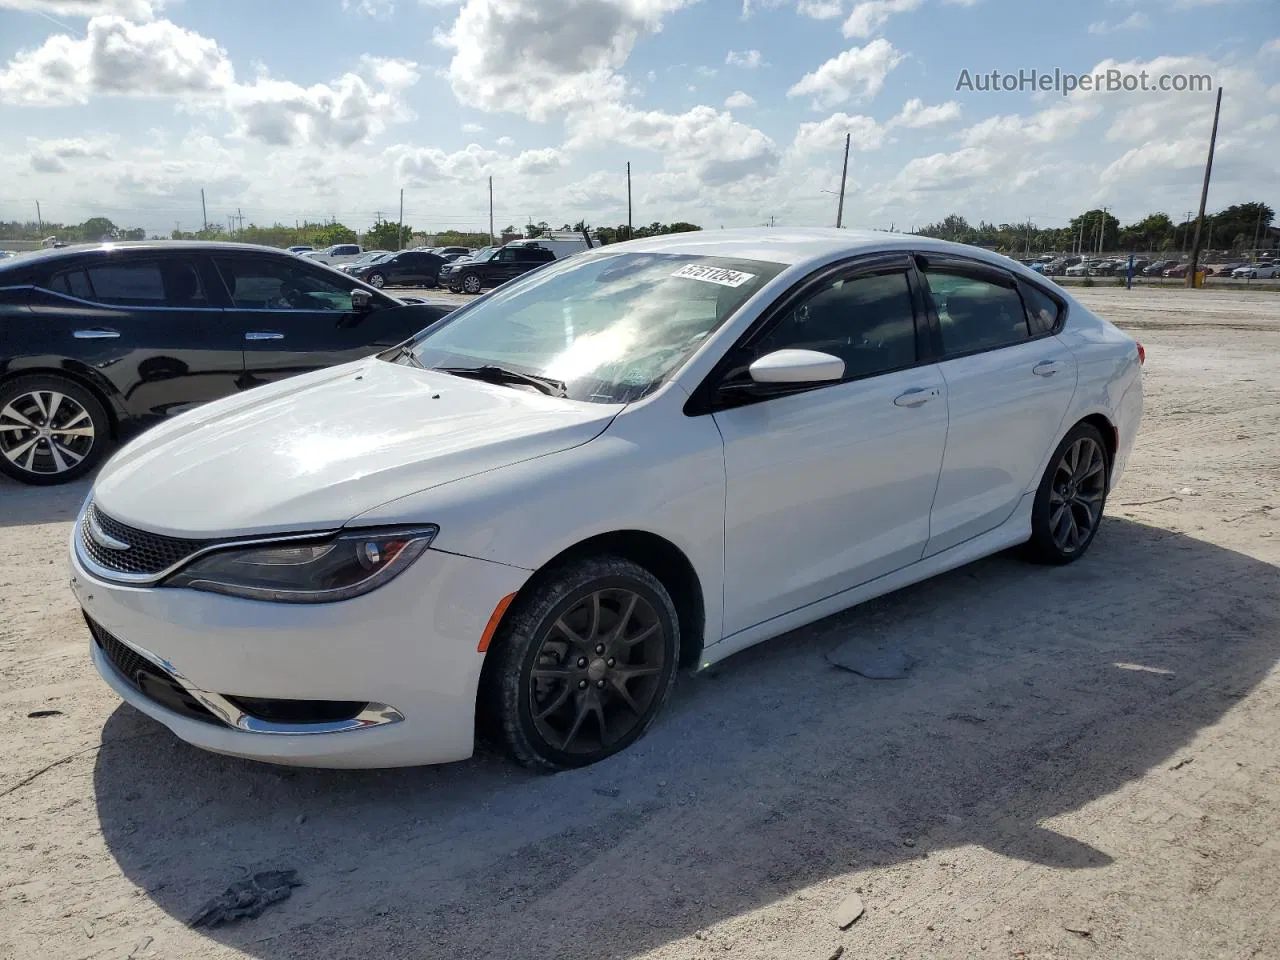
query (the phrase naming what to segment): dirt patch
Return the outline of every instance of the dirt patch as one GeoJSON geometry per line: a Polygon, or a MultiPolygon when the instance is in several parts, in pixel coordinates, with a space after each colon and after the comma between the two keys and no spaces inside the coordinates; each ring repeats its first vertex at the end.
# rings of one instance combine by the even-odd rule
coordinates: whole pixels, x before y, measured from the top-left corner
{"type": "Polygon", "coordinates": [[[1280,673],[1280,374],[1276,374],[1280,297],[1269,294],[1103,289],[1075,291],[1083,301],[1138,333],[1147,348],[1148,411],[1131,465],[1089,558],[1064,570],[1029,567],[1012,555],[997,556],[771,641],[679,684],[669,710],[636,749],[589,770],[541,778],[487,757],[439,769],[352,773],[279,769],[200,753],[117,701],[91,671],[84,626],[67,590],[63,550],[85,488],[0,488],[0,957],[505,957],[803,958],[864,957],[1085,956],[1175,958],[1280,956],[1280,673]],[[205,932],[184,923],[237,877],[295,868],[304,886],[259,918],[205,932]],[[823,655],[853,639],[904,650],[914,662],[907,679],[874,682],[830,666],[823,655]],[[855,893],[866,912],[843,932],[836,911],[855,893]]]}

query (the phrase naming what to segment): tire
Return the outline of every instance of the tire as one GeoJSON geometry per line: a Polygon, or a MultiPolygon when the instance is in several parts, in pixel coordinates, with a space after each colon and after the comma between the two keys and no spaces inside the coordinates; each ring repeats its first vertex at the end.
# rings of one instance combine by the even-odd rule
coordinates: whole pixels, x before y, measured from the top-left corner
{"type": "Polygon", "coordinates": [[[374,273],[369,276],[368,280],[369,284],[381,290],[386,284],[386,279],[384,275],[380,273],[374,273]]]}
{"type": "Polygon", "coordinates": [[[482,289],[482,282],[480,276],[474,273],[466,273],[461,280],[461,290],[469,294],[479,294],[482,289]]]}
{"type": "Polygon", "coordinates": [[[525,766],[547,770],[576,768],[595,763],[626,748],[645,733],[669,697],[679,664],[680,642],[678,615],[667,591],[650,571],[616,556],[602,555],[574,561],[547,571],[525,590],[504,619],[485,662],[479,709],[482,730],[502,742],[511,757],[525,766]]]}
{"type": "Polygon", "coordinates": [[[111,440],[111,422],[103,404],[92,391],[76,382],[56,375],[31,375],[19,377],[0,386],[0,471],[21,482],[33,485],[51,485],[72,482],[94,469],[104,456],[111,440]]]}
{"type": "Polygon", "coordinates": [[[462,292],[462,286],[450,283],[448,289],[453,293],[458,294],[462,292]]]}
{"type": "Polygon", "coordinates": [[[1102,434],[1092,424],[1080,423],[1069,431],[1052,455],[1035,497],[1032,514],[1032,535],[1028,543],[1029,556],[1035,562],[1057,565],[1072,563],[1085,554],[1096,536],[1104,514],[1110,474],[1111,462],[1102,434]]]}

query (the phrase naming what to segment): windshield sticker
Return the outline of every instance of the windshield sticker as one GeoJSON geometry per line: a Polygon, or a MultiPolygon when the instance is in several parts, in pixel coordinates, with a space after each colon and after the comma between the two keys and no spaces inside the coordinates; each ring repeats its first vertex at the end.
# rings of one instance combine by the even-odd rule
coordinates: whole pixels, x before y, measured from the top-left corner
{"type": "Polygon", "coordinates": [[[754,274],[699,264],[688,264],[670,275],[675,278],[682,278],[698,280],[733,288],[738,287],[755,278],[754,274]]]}

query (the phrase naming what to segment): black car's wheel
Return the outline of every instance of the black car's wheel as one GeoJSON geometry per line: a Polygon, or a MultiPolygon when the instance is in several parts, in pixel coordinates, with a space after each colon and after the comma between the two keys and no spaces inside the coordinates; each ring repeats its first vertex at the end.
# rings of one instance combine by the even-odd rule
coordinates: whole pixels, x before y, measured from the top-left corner
{"type": "Polygon", "coordinates": [[[462,290],[469,294],[480,294],[482,287],[482,281],[478,274],[472,273],[467,273],[462,277],[461,284],[462,290]]]}
{"type": "Polygon", "coordinates": [[[643,735],[665,703],[673,685],[680,654],[679,620],[670,596],[657,578],[640,566],[615,556],[599,556],[570,563],[547,573],[516,602],[503,621],[485,667],[480,708],[490,730],[501,737],[512,756],[524,765],[551,770],[589,765],[622,750],[643,735]]]}
{"type": "Polygon", "coordinates": [[[55,375],[20,377],[0,386],[0,471],[27,484],[48,485],[73,481],[93,469],[105,453],[110,440],[110,421],[102,404],[92,392],[73,381],[55,375]]]}
{"type": "Polygon", "coordinates": [[[379,289],[383,288],[386,282],[386,278],[383,274],[375,272],[369,275],[367,282],[371,285],[379,289]]]}
{"type": "Polygon", "coordinates": [[[1073,428],[1054,451],[1037,492],[1032,511],[1032,536],[1028,544],[1032,560],[1060,565],[1076,561],[1086,552],[1096,535],[1102,519],[1108,490],[1110,463],[1103,437],[1096,427],[1084,422],[1073,428]]]}

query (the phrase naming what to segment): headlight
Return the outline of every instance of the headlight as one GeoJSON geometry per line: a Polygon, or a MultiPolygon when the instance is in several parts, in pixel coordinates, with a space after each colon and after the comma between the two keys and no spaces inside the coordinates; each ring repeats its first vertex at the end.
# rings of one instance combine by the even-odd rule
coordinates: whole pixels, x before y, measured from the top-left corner
{"type": "Polygon", "coordinates": [[[164,581],[164,586],[185,587],[256,600],[293,603],[318,603],[342,601],[366,594],[390,581],[415,561],[429,546],[440,530],[435,525],[407,529],[354,532],[315,542],[265,544],[260,546],[227,549],[204,556],[164,581]]]}

